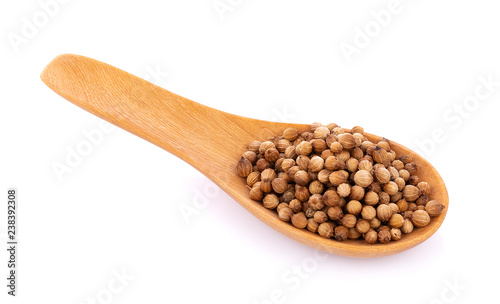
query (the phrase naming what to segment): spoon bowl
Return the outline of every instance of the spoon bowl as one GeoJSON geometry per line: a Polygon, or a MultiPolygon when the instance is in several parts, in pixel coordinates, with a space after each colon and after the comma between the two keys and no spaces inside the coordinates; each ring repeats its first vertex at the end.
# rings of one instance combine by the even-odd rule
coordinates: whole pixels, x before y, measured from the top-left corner
{"type": "MultiPolygon", "coordinates": [[[[404,234],[401,240],[384,244],[368,244],[362,240],[348,240],[341,242],[331,239],[326,239],[306,230],[293,227],[290,223],[281,221],[274,210],[265,209],[261,203],[251,200],[245,180],[236,173],[236,164],[249,143],[254,140],[264,140],[282,133],[285,128],[292,127],[302,132],[309,130],[310,125],[302,124],[279,123],[253,119],[231,114],[205,106],[180,96],[124,71],[99,61],[79,55],[65,54],[57,57],[45,67],[41,75],[43,82],[50,88],[64,98],[87,111],[156,145],[180,158],[201,172],[250,212],[272,228],[301,243],[332,254],[357,257],[374,257],[390,255],[409,249],[423,242],[436,232],[445,218],[448,207],[448,196],[445,184],[436,169],[420,155],[391,140],[391,147],[399,155],[410,155],[419,168],[418,176],[429,183],[433,189],[430,198],[440,201],[445,207],[440,216],[433,218],[426,227],[415,229],[411,234],[404,234]]],[[[364,133],[371,142],[378,142],[382,137],[364,133]]]]}

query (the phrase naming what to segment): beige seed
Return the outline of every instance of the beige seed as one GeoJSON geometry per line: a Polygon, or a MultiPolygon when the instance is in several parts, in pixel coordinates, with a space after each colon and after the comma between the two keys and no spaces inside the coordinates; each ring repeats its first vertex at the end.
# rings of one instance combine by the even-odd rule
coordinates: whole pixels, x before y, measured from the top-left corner
{"type": "Polygon", "coordinates": [[[357,171],[354,176],[354,181],[358,186],[363,187],[368,187],[373,181],[373,176],[368,171],[364,170],[359,170],[361,171],[357,171]]]}

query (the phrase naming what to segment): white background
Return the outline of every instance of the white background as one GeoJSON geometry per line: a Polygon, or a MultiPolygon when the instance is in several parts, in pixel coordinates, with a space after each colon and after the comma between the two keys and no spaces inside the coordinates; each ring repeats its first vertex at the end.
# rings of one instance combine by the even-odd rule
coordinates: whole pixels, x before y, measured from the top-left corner
{"type": "Polygon", "coordinates": [[[498,237],[498,121],[500,86],[481,87],[481,78],[500,81],[499,3],[491,1],[402,1],[391,4],[387,1],[212,1],[66,1],[53,7],[49,18],[38,1],[1,1],[0,11],[0,133],[0,237],[0,303],[93,303],[147,303],[498,303],[498,237]],[[450,196],[449,214],[438,232],[422,245],[398,255],[375,259],[360,259],[335,256],[319,257],[313,249],[290,240],[260,222],[193,168],[166,152],[118,128],[103,135],[102,141],[92,146],[92,152],[59,178],[53,168],[54,163],[66,164],[67,149],[75,149],[85,141],[84,133],[99,130],[99,119],[59,97],[42,83],[38,76],[46,64],[58,54],[74,53],[96,58],[147,79],[181,95],[217,109],[254,118],[298,123],[335,122],[346,127],[361,125],[370,133],[379,134],[422,152],[436,167],[446,182],[450,196]],[[6,188],[14,186],[19,190],[19,296],[14,299],[6,295],[6,188]],[[115,280],[116,272],[127,272],[126,287],[115,280]],[[341,49],[348,44],[357,51],[348,57],[341,49]],[[34,33],[22,32],[37,17],[34,33]],[[219,14],[214,5],[229,5],[229,10],[219,14]],[[393,4],[397,11],[383,14],[393,4]],[[384,15],[383,25],[373,16],[384,15]],[[431,139],[433,133],[441,133],[440,138],[431,139]]]}

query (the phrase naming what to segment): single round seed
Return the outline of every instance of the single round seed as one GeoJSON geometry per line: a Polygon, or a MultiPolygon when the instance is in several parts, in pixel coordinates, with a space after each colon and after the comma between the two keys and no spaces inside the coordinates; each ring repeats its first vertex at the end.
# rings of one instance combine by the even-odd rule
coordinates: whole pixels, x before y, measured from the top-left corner
{"type": "Polygon", "coordinates": [[[401,239],[402,235],[401,230],[397,228],[393,228],[390,230],[391,240],[393,241],[397,241],[401,239]]]}
{"type": "Polygon", "coordinates": [[[404,220],[403,216],[401,214],[397,213],[395,214],[393,214],[389,220],[389,226],[393,228],[400,228],[403,226],[404,220]]]}
{"type": "Polygon", "coordinates": [[[405,219],[402,228],[401,226],[401,231],[406,234],[411,233],[413,230],[413,226],[414,228],[412,221],[411,223],[411,219],[405,219]]]}
{"type": "Polygon", "coordinates": [[[357,223],[357,219],[355,215],[351,214],[346,214],[342,217],[341,221],[342,225],[346,227],[347,228],[351,228],[355,227],[356,223],[357,223]]]}
{"type": "Polygon", "coordinates": [[[413,212],[413,214],[411,220],[414,226],[419,227],[424,227],[429,224],[430,221],[430,217],[428,213],[424,210],[417,210],[413,212]]]}
{"type": "Polygon", "coordinates": [[[237,165],[237,173],[242,177],[246,177],[252,172],[253,168],[252,164],[249,160],[244,157],[241,157],[241,158],[237,165]]]}
{"type": "Polygon", "coordinates": [[[263,141],[259,148],[259,152],[261,153],[265,153],[268,149],[275,148],[275,144],[273,142],[269,141],[265,141],[264,143],[263,141]]]}
{"type": "Polygon", "coordinates": [[[388,230],[380,230],[378,233],[378,239],[379,243],[384,244],[390,242],[391,238],[390,231],[388,230]]]}
{"type": "Polygon", "coordinates": [[[319,224],[312,218],[309,218],[307,221],[307,227],[306,225],[307,230],[312,231],[310,232],[316,233],[318,229],[319,224]]]}
{"type": "Polygon", "coordinates": [[[368,171],[364,170],[359,170],[361,171],[357,171],[354,176],[354,181],[358,186],[363,187],[368,187],[373,181],[373,176],[368,171]]]}
{"type": "Polygon", "coordinates": [[[356,225],[356,229],[358,232],[363,234],[368,232],[371,229],[370,224],[367,220],[363,219],[361,219],[357,221],[356,225]]]}
{"type": "Polygon", "coordinates": [[[445,206],[440,203],[439,201],[435,200],[430,200],[425,206],[425,210],[431,217],[435,217],[440,215],[445,206]]]}
{"type": "Polygon", "coordinates": [[[272,187],[275,192],[279,194],[281,194],[285,192],[288,188],[288,184],[286,180],[282,178],[276,178],[272,180],[272,187]]]}
{"type": "Polygon", "coordinates": [[[304,213],[302,212],[298,212],[300,213],[296,213],[291,217],[291,221],[294,226],[298,228],[305,228],[307,225],[307,219],[304,213]]]}
{"type": "Polygon", "coordinates": [[[337,188],[337,193],[342,197],[346,197],[350,195],[351,190],[351,186],[347,183],[342,183],[344,184],[340,184],[337,188]]]}
{"type": "Polygon", "coordinates": [[[312,151],[312,147],[311,143],[307,141],[304,141],[302,142],[296,146],[295,151],[298,155],[309,155],[312,151]]]}
{"type": "Polygon", "coordinates": [[[362,210],[362,205],[359,201],[355,200],[352,200],[348,202],[345,208],[347,212],[354,215],[358,215],[362,210]]]}
{"type": "Polygon", "coordinates": [[[295,172],[294,179],[295,183],[301,186],[306,186],[310,181],[310,177],[307,171],[299,170],[296,174],[295,172]]]}
{"type": "Polygon", "coordinates": [[[337,226],[334,231],[334,235],[336,240],[341,241],[343,241],[347,239],[348,237],[348,230],[346,227],[342,226],[337,226]]]}
{"type": "Polygon", "coordinates": [[[334,221],[336,221],[340,220],[343,216],[344,215],[342,210],[340,207],[336,206],[332,207],[329,207],[327,210],[327,214],[330,219],[334,221]]]}
{"type": "Polygon", "coordinates": [[[320,224],[326,222],[328,220],[328,216],[327,216],[326,212],[322,211],[316,211],[313,217],[316,222],[320,224]]]}
{"type": "Polygon", "coordinates": [[[393,213],[389,206],[385,205],[379,205],[377,208],[377,216],[379,220],[383,222],[387,221],[391,217],[393,213]]]}
{"type": "Polygon", "coordinates": [[[330,189],[330,190],[325,191],[325,192],[323,195],[323,202],[328,206],[337,206],[340,201],[341,198],[340,197],[336,191],[330,189]]]}
{"type": "Polygon", "coordinates": [[[338,186],[343,183],[346,183],[349,176],[349,175],[346,171],[342,170],[338,170],[340,171],[335,171],[330,174],[329,179],[330,183],[335,186],[338,186]]]}
{"type": "Polygon", "coordinates": [[[252,172],[247,176],[247,185],[251,187],[253,187],[254,184],[260,181],[260,172],[256,171],[252,172]]]}
{"type": "Polygon", "coordinates": [[[367,243],[372,244],[376,243],[378,238],[378,235],[376,231],[372,229],[373,230],[369,230],[366,234],[365,232],[364,238],[367,243]]]}
{"type": "Polygon", "coordinates": [[[283,138],[287,140],[291,141],[296,140],[299,134],[298,130],[294,128],[288,128],[284,130],[283,134],[283,138]]]}
{"type": "Polygon", "coordinates": [[[311,195],[308,201],[309,206],[314,210],[321,210],[325,205],[323,200],[323,196],[319,194],[315,194],[311,195]]]}
{"type": "Polygon", "coordinates": [[[376,209],[372,206],[368,206],[368,205],[362,207],[361,214],[362,218],[369,221],[375,218],[377,214],[376,211],[376,209]]]}
{"type": "Polygon", "coordinates": [[[270,209],[274,209],[278,206],[279,202],[279,201],[278,197],[274,194],[268,194],[264,197],[263,202],[263,206],[266,208],[270,209]]]}
{"type": "Polygon", "coordinates": [[[334,231],[334,226],[332,223],[328,222],[323,222],[325,223],[321,223],[318,227],[318,231],[319,235],[325,238],[329,238],[333,237],[334,231]]]}
{"type": "Polygon", "coordinates": [[[354,137],[352,134],[348,133],[346,133],[338,135],[338,141],[342,146],[345,149],[351,149],[355,147],[356,146],[356,142],[354,137]]]}
{"type": "Polygon", "coordinates": [[[379,201],[379,195],[373,191],[370,191],[366,193],[364,197],[364,203],[370,206],[372,206],[376,205],[379,201]]]}
{"type": "Polygon", "coordinates": [[[291,216],[292,217],[294,213],[292,209],[288,207],[283,207],[278,211],[278,215],[280,219],[287,222],[291,220],[291,216]]]}

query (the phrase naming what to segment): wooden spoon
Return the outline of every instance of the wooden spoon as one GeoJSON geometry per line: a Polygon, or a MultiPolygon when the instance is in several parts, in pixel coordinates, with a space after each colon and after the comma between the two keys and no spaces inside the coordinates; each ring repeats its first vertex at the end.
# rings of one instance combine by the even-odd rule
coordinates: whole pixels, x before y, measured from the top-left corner
{"type": "MultiPolygon", "coordinates": [[[[264,141],[269,137],[280,135],[286,127],[293,127],[302,132],[309,129],[311,125],[270,122],[248,118],[227,113],[199,104],[161,88],[147,81],[114,67],[96,60],[77,55],[65,54],[55,58],[42,72],[41,77],[45,84],[61,96],[87,111],[162,148],[182,159],[205,175],[260,220],[285,235],[306,245],[334,254],[358,257],[374,257],[394,254],[412,248],[427,239],[439,228],[445,217],[448,207],[448,195],[444,182],[434,167],[422,157],[402,145],[392,142],[392,148],[399,155],[411,155],[419,168],[418,176],[432,186],[431,198],[439,201],[446,207],[439,217],[433,218],[428,226],[416,229],[411,233],[403,236],[401,240],[384,244],[368,244],[362,240],[349,240],[341,242],[331,239],[326,239],[304,229],[295,228],[289,223],[281,221],[274,210],[269,210],[249,198],[249,190],[244,179],[237,175],[235,167],[238,161],[250,142],[254,140],[264,141]]],[[[382,137],[365,133],[368,139],[377,143],[382,137]]]]}

